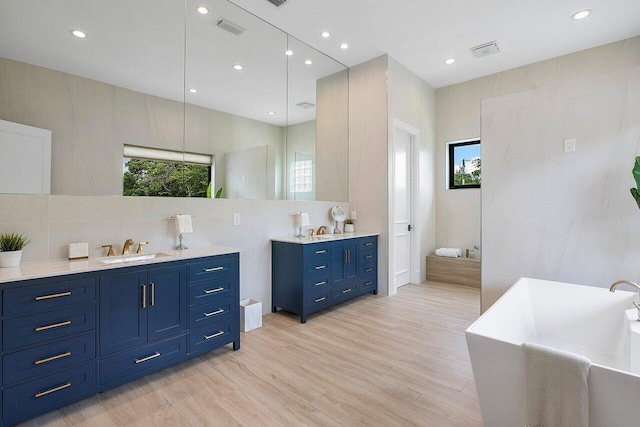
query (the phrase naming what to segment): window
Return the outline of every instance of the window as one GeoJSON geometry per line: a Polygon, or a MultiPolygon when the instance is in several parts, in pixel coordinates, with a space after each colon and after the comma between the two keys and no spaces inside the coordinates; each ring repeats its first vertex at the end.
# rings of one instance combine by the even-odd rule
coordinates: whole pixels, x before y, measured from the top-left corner
{"type": "Polygon", "coordinates": [[[448,189],[474,188],[480,188],[481,182],[481,144],[480,140],[468,140],[448,143],[448,189]]]}
{"type": "Polygon", "coordinates": [[[299,160],[297,161],[291,162],[291,175],[290,192],[295,193],[307,193],[313,191],[313,160],[299,160]]]}
{"type": "Polygon", "coordinates": [[[143,147],[125,145],[123,157],[123,196],[158,196],[181,197],[207,197],[207,192],[211,179],[213,163],[213,156],[193,153],[186,153],[143,147]]]}

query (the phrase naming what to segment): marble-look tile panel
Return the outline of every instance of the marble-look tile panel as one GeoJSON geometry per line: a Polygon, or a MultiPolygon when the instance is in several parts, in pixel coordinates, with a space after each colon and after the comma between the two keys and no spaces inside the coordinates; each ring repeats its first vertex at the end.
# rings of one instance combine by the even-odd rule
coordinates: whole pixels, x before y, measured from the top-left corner
{"type": "Polygon", "coordinates": [[[98,145],[104,147],[111,147],[114,143],[114,117],[115,95],[115,86],[93,80],[77,77],[76,82],[77,109],[74,122],[75,130],[75,138],[74,142],[81,147],[88,145],[98,145]]]}
{"type": "Polygon", "coordinates": [[[49,195],[28,195],[0,194],[0,223],[38,222],[48,222],[49,216],[49,195]]]}
{"type": "Polygon", "coordinates": [[[49,239],[48,226],[48,222],[18,222],[4,223],[0,222],[0,232],[15,233],[22,233],[31,241],[23,250],[21,262],[29,262],[47,259],[50,241],[49,239]]]}
{"type": "Polygon", "coordinates": [[[26,103],[27,97],[27,64],[10,60],[5,58],[0,58],[0,119],[18,123],[25,124],[27,111],[26,103]]]}

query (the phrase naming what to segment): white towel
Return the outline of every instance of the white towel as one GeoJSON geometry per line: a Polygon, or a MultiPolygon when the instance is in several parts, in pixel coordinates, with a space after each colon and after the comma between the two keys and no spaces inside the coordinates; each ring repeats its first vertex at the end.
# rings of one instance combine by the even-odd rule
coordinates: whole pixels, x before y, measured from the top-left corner
{"type": "Polygon", "coordinates": [[[566,427],[581,427],[588,426],[589,412],[589,402],[588,379],[591,362],[586,357],[544,346],[525,342],[523,346],[525,358],[525,426],[566,427]]]}
{"type": "Polygon", "coordinates": [[[460,257],[462,253],[461,249],[455,248],[440,248],[435,251],[436,256],[447,257],[460,257]]]}
{"type": "Polygon", "coordinates": [[[176,215],[176,227],[179,234],[184,234],[193,232],[192,220],[191,215],[185,215],[179,214],[181,215],[176,215]]]}

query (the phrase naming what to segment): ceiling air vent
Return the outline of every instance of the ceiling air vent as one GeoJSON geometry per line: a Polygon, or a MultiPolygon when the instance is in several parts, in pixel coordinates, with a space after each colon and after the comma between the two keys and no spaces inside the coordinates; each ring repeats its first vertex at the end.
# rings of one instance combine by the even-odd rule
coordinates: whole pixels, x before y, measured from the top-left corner
{"type": "Polygon", "coordinates": [[[471,53],[477,58],[481,58],[495,54],[501,52],[495,40],[491,42],[487,43],[474,47],[470,49],[471,53]]]}
{"type": "Polygon", "coordinates": [[[218,20],[217,25],[219,27],[234,34],[235,35],[240,35],[246,31],[246,28],[242,27],[241,26],[234,23],[223,18],[218,20]]]}
{"type": "Polygon", "coordinates": [[[287,3],[289,1],[287,0],[266,0],[270,3],[276,6],[277,7],[279,7],[287,3]]]}
{"type": "Polygon", "coordinates": [[[304,102],[297,103],[296,106],[297,106],[304,109],[310,109],[315,107],[316,105],[316,104],[306,101],[302,101],[304,102]]]}

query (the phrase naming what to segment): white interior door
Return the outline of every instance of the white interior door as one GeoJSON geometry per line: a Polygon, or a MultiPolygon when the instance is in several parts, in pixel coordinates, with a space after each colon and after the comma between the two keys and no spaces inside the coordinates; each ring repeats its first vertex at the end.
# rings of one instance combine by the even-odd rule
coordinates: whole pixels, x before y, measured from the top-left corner
{"type": "Polygon", "coordinates": [[[394,137],[393,197],[394,251],[394,271],[393,280],[396,288],[411,282],[411,177],[411,136],[395,128],[394,137]]]}

